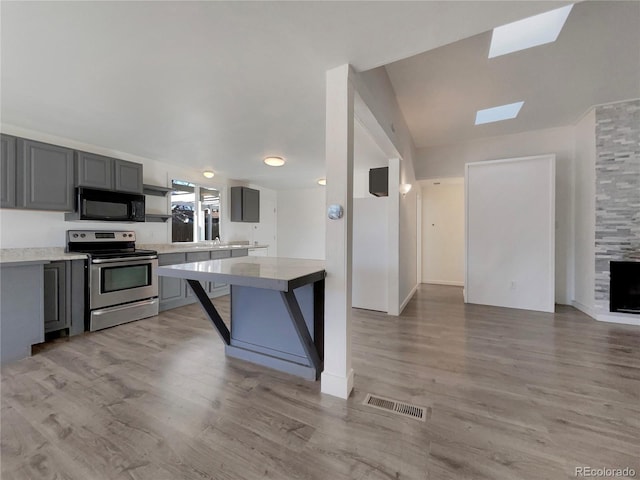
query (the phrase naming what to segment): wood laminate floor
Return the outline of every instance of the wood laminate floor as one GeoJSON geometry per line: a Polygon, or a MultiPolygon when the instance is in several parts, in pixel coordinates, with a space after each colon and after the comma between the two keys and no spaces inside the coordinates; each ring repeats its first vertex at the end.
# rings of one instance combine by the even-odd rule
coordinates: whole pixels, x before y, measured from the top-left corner
{"type": "MultiPolygon", "coordinates": [[[[556,315],[463,304],[460,288],[422,285],[400,318],[354,309],[353,340],[354,393],[347,402],[321,394],[319,385],[224,356],[223,345],[197,305],[171,310],[153,318],[52,343],[34,356],[3,368],[1,388],[1,479],[131,479],[168,480],[191,479],[495,479],[575,479],[575,466],[634,468],[640,478],[640,328],[596,322],[573,308],[558,306],[556,315]],[[403,418],[361,405],[367,391],[427,407],[426,423],[403,418]]],[[[228,315],[228,298],[215,300],[223,316],[228,315]]]]}

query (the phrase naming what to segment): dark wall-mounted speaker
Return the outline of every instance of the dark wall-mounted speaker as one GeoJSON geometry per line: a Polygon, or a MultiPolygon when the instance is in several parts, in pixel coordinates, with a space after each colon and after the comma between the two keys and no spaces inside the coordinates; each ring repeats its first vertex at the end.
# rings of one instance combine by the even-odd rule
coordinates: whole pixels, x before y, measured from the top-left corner
{"type": "Polygon", "coordinates": [[[379,168],[373,168],[369,170],[369,192],[373,195],[379,197],[388,196],[388,167],[383,167],[379,168]]]}

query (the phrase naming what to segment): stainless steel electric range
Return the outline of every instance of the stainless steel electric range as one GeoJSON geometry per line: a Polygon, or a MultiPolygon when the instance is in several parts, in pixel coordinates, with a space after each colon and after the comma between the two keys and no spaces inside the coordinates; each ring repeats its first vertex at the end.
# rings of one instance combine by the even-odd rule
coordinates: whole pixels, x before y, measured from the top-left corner
{"type": "Polygon", "coordinates": [[[156,270],[158,265],[157,251],[135,249],[135,231],[118,231],[68,230],[67,235],[67,248],[69,252],[88,253],[86,289],[86,303],[87,307],[86,320],[88,330],[93,331],[152,316],[158,315],[158,283],[156,270]]]}

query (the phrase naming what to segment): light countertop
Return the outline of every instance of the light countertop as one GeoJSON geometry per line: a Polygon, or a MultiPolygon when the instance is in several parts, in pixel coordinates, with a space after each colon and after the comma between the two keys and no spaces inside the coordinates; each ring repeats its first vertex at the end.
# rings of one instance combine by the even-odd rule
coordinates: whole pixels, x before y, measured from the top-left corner
{"type": "Polygon", "coordinates": [[[67,260],[83,260],[87,258],[87,254],[77,253],[65,253],[64,247],[42,247],[38,248],[20,248],[0,249],[0,263],[4,264],[30,262],[45,262],[67,260]]]}
{"type": "Polygon", "coordinates": [[[274,257],[238,257],[216,260],[212,260],[165,266],[159,267],[157,271],[159,276],[164,276],[203,281],[217,281],[234,285],[247,286],[275,290],[288,291],[297,287],[320,280],[325,277],[324,261],[320,260],[297,259],[274,257]]]}
{"type": "MultiPolygon", "coordinates": [[[[66,253],[64,247],[37,247],[35,248],[16,248],[0,249],[0,264],[5,264],[31,262],[44,262],[71,260],[86,259],[88,255],[81,253],[66,253]]],[[[159,253],[173,253],[199,251],[220,250],[231,250],[261,248],[267,248],[267,245],[252,245],[239,243],[216,245],[205,243],[189,243],[181,244],[177,243],[175,244],[137,244],[136,248],[142,249],[155,250],[159,253]]]]}

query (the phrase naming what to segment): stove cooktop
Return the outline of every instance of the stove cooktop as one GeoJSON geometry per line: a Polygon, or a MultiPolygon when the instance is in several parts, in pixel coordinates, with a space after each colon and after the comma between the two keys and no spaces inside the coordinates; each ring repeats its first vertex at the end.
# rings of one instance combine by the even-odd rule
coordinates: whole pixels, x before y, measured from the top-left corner
{"type": "Polygon", "coordinates": [[[119,231],[115,230],[111,231],[99,230],[67,230],[68,251],[88,254],[93,259],[115,259],[148,256],[156,256],[158,252],[151,250],[135,249],[135,232],[131,231],[119,231]]]}

